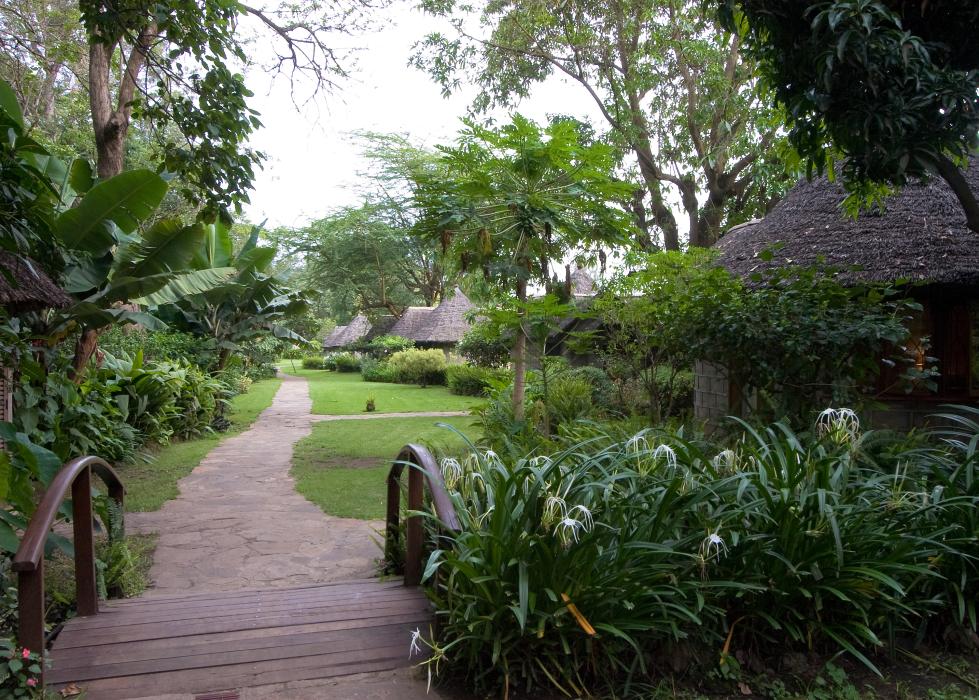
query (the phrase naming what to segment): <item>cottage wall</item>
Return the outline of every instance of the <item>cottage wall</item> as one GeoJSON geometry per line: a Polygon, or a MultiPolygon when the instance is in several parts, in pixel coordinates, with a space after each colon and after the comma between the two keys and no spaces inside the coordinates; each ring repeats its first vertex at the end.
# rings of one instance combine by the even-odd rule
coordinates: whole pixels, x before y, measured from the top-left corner
{"type": "Polygon", "coordinates": [[[725,368],[719,364],[698,360],[694,366],[694,415],[696,419],[715,424],[730,414],[731,396],[730,383],[725,368]]]}

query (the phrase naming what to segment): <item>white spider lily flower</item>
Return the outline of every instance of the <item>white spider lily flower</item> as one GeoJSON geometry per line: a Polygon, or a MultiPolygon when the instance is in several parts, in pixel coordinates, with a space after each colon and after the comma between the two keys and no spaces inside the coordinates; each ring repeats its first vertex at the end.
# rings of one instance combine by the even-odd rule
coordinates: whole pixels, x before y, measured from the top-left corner
{"type": "Polygon", "coordinates": [[[576,505],[567,512],[567,517],[572,517],[580,520],[586,532],[588,532],[592,530],[594,526],[594,520],[591,512],[585,505],[576,505]]]}
{"type": "Polygon", "coordinates": [[[706,561],[714,558],[719,559],[722,555],[726,555],[728,551],[727,545],[724,540],[719,534],[719,530],[715,530],[707,535],[707,537],[702,541],[700,549],[701,557],[706,561]]]}
{"type": "Polygon", "coordinates": [[[441,463],[441,469],[446,488],[450,490],[456,490],[457,487],[464,475],[464,471],[462,466],[458,460],[450,457],[451,458],[444,458],[441,463]]]}
{"type": "Polygon", "coordinates": [[[676,454],[672,447],[666,444],[659,444],[653,451],[653,461],[658,463],[661,458],[663,459],[667,467],[674,468],[677,466],[677,459],[676,454]]]}
{"type": "Polygon", "coordinates": [[[566,547],[578,542],[580,533],[586,533],[592,531],[594,524],[590,511],[583,506],[575,506],[568,513],[555,527],[555,533],[562,545],[566,547]],[[576,514],[581,517],[575,517],[576,514]]]}
{"type": "Polygon", "coordinates": [[[644,433],[641,432],[634,435],[626,442],[625,446],[626,450],[636,454],[648,451],[649,447],[644,433]]]}
{"type": "Polygon", "coordinates": [[[577,543],[579,540],[579,533],[586,530],[584,524],[580,521],[571,517],[566,517],[558,523],[555,529],[555,533],[563,546],[568,547],[572,542],[577,543]]]}
{"type": "Polygon", "coordinates": [[[416,655],[421,655],[422,651],[420,642],[422,641],[420,629],[416,628],[411,634],[411,637],[409,651],[409,659],[416,655]]]}
{"type": "Polygon", "coordinates": [[[563,498],[557,495],[549,495],[545,501],[542,519],[542,524],[545,528],[549,528],[555,523],[567,517],[568,512],[566,503],[563,498]]]}
{"type": "Polygon", "coordinates": [[[816,421],[816,431],[821,436],[828,435],[842,442],[853,442],[860,433],[860,422],[856,412],[848,408],[827,408],[820,413],[816,421]]]}
{"type": "Polygon", "coordinates": [[[711,461],[712,465],[716,468],[734,469],[737,462],[737,455],[732,449],[725,449],[714,457],[711,461]]]}

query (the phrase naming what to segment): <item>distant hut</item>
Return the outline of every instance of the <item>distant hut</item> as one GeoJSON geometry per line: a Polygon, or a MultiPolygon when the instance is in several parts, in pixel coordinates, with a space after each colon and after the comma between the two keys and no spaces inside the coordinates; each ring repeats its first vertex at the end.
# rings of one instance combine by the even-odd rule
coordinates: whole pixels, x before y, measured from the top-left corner
{"type": "Polygon", "coordinates": [[[456,287],[452,296],[444,298],[437,307],[409,307],[388,332],[391,335],[407,338],[414,341],[417,347],[442,349],[447,355],[451,352],[469,329],[471,324],[468,318],[468,312],[475,308],[460,288],[456,287]]]}
{"type": "MultiPolygon", "coordinates": [[[[846,194],[841,185],[824,177],[798,184],[766,218],[733,228],[717,242],[720,265],[742,278],[770,268],[822,264],[842,269],[838,277],[843,283],[893,282],[903,280],[919,283],[911,292],[924,308],[912,324],[911,345],[919,344],[923,363],[925,354],[937,358],[940,374],[937,391],[917,390],[910,397],[900,389],[888,394],[888,388],[896,384],[896,370],[883,368],[879,389],[891,410],[873,415],[875,423],[903,429],[918,425],[943,402],[979,405],[979,346],[972,341],[979,336],[979,235],[968,228],[961,205],[944,180],[936,178],[925,184],[910,185],[886,201],[885,209],[851,219],[840,209],[846,194]],[[760,253],[769,250],[774,256],[764,261],[760,253]],[[921,340],[926,337],[931,341],[926,353],[921,340]]],[[[695,374],[695,414],[710,421],[737,410],[740,400],[738,388],[729,386],[722,367],[698,362],[695,374]]],[[[972,190],[979,195],[979,166],[974,163],[966,173],[972,190]]]]}
{"type": "Polygon", "coordinates": [[[460,288],[456,287],[452,296],[443,299],[439,305],[422,316],[416,329],[414,338],[416,345],[420,347],[441,349],[447,354],[451,352],[469,329],[471,324],[467,314],[475,308],[460,288]]]}
{"type": "MultiPolygon", "coordinates": [[[[39,265],[31,259],[6,252],[0,252],[0,302],[9,316],[51,308],[65,308],[73,304],[73,299],[47,276],[39,265]]],[[[0,421],[10,421],[13,416],[13,367],[2,367],[0,378],[0,421]]]]}
{"type": "Polygon", "coordinates": [[[371,329],[370,321],[363,315],[359,314],[348,324],[344,326],[339,326],[326,337],[323,342],[323,350],[328,352],[343,349],[363,339],[371,329]]]}
{"type": "MultiPolygon", "coordinates": [[[[597,331],[601,328],[601,321],[594,317],[583,317],[577,313],[559,320],[559,329],[549,337],[546,350],[547,356],[562,356],[573,366],[597,365],[598,359],[591,350],[583,351],[576,347],[575,338],[597,331]]],[[[565,283],[569,302],[575,306],[579,313],[589,309],[597,293],[596,280],[580,265],[573,273],[567,267],[565,283]]]]}

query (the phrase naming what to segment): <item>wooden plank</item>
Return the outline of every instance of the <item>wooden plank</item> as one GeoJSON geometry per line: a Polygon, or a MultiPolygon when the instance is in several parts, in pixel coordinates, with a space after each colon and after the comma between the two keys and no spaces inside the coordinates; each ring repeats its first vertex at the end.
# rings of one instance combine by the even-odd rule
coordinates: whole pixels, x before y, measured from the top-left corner
{"type": "Polygon", "coordinates": [[[241,675],[229,680],[223,677],[217,682],[210,683],[205,680],[198,683],[185,678],[156,678],[152,676],[133,678],[136,683],[120,688],[112,685],[112,679],[89,682],[84,685],[87,700],[134,700],[159,696],[162,684],[167,684],[167,692],[196,694],[226,690],[231,687],[241,688],[304,680],[322,679],[354,674],[387,671],[405,666],[403,659],[393,655],[378,659],[365,659],[353,665],[345,665],[326,668],[292,669],[284,672],[268,671],[260,675],[241,675]]]}
{"type": "Polygon", "coordinates": [[[210,606],[202,609],[194,608],[166,610],[156,610],[149,608],[144,610],[107,613],[89,618],[75,618],[68,623],[72,630],[91,630],[152,622],[159,622],[201,619],[211,619],[231,615],[242,615],[280,611],[320,608],[334,606],[369,606],[386,602],[417,599],[417,595],[405,590],[382,590],[322,598],[318,596],[305,597],[296,599],[286,597],[222,606],[210,606]]]}
{"type": "Polygon", "coordinates": [[[354,619],[364,616],[375,617],[415,610],[420,611],[429,609],[428,601],[422,599],[389,602],[365,607],[344,608],[330,607],[322,609],[249,616],[231,616],[208,620],[148,623],[124,626],[120,629],[108,628],[75,631],[67,626],[58,637],[57,647],[63,648],[169,637],[181,637],[203,633],[226,632],[237,630],[287,626],[305,622],[330,622],[354,619]]]}
{"type": "Polygon", "coordinates": [[[190,638],[148,640],[149,641],[76,648],[51,652],[52,667],[60,674],[67,669],[98,665],[222,652],[281,647],[289,645],[332,641],[350,634],[373,634],[383,639],[381,630],[426,628],[431,621],[431,616],[418,612],[387,616],[373,620],[356,620],[320,625],[303,625],[266,630],[252,630],[232,633],[200,635],[190,638]]]}
{"type": "Polygon", "coordinates": [[[188,649],[174,648],[175,655],[134,661],[118,662],[112,659],[105,659],[103,663],[94,663],[72,667],[53,667],[48,673],[48,679],[53,682],[85,681],[108,677],[135,676],[174,671],[200,669],[218,669],[225,666],[277,660],[290,663],[294,659],[310,656],[317,656],[326,659],[331,655],[372,649],[382,644],[392,646],[400,641],[404,655],[408,657],[412,629],[402,624],[381,627],[351,630],[330,634],[328,638],[309,640],[286,638],[280,645],[265,644],[257,648],[233,650],[202,649],[199,653],[190,654],[188,649]]]}
{"type": "Polygon", "coordinates": [[[276,683],[292,680],[304,680],[367,672],[401,667],[410,664],[404,645],[398,644],[321,656],[311,656],[197,669],[155,673],[133,677],[127,676],[101,679],[85,684],[89,700],[115,700],[119,698],[129,699],[171,693],[198,693],[276,683]]]}
{"type": "Polygon", "coordinates": [[[191,602],[202,599],[225,600],[237,597],[280,592],[284,593],[312,589],[341,589],[356,588],[363,585],[386,586],[404,586],[401,578],[392,578],[385,580],[371,578],[318,583],[284,587],[272,587],[203,592],[189,591],[185,593],[162,595],[154,595],[152,589],[142,596],[137,598],[113,600],[103,603],[112,606],[124,606],[143,603],[150,604],[169,601],[180,601],[191,602]]]}

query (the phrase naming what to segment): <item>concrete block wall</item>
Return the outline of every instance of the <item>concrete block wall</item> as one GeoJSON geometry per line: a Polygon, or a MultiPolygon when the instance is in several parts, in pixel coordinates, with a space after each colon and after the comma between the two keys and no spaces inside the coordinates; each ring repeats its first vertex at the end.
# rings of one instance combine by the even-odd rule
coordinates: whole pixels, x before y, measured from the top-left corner
{"type": "Polygon", "coordinates": [[[730,413],[730,385],[725,368],[720,365],[704,361],[697,361],[694,366],[694,414],[697,419],[709,422],[718,422],[730,413]]]}

